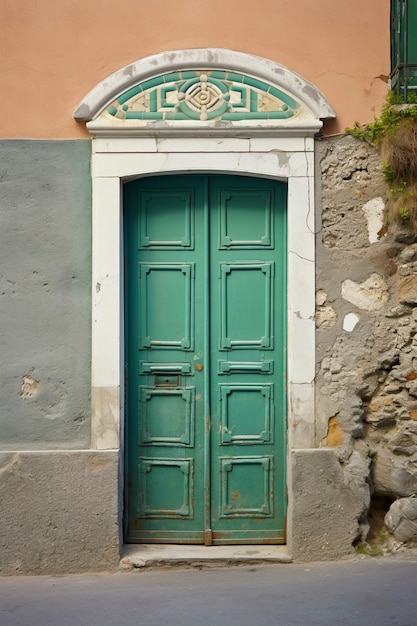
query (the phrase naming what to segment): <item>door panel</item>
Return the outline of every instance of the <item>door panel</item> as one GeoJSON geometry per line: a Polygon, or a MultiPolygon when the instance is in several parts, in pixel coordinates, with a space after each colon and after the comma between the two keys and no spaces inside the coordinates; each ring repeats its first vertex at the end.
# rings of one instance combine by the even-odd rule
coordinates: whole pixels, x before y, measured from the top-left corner
{"type": "Polygon", "coordinates": [[[284,541],[285,500],[285,403],[284,373],[285,357],[285,184],[271,181],[233,176],[183,175],[142,179],[125,185],[127,413],[126,521],[128,541],[191,543],[279,543],[284,541]]]}
{"type": "Polygon", "coordinates": [[[219,384],[219,418],[221,426],[220,439],[220,445],[252,443],[273,443],[274,428],[273,417],[273,386],[269,384],[226,384],[219,384]]]}
{"type": "Polygon", "coordinates": [[[220,263],[220,348],[226,350],[233,349],[269,348],[272,344],[271,312],[272,298],[272,286],[273,268],[271,263],[220,263]]]}
{"type": "Polygon", "coordinates": [[[285,406],[284,383],[285,347],[285,236],[284,185],[265,180],[214,175],[210,181],[211,234],[210,245],[210,302],[212,311],[219,310],[219,317],[212,313],[210,326],[211,348],[211,374],[210,385],[212,426],[211,431],[211,522],[212,536],[215,543],[278,542],[284,540],[285,498],[285,406]]]}
{"type": "Polygon", "coordinates": [[[204,464],[204,443],[203,376],[198,376],[195,367],[203,351],[204,335],[203,317],[204,225],[204,178],[172,177],[141,179],[125,186],[125,276],[126,292],[127,422],[126,426],[127,440],[127,531],[129,541],[167,541],[202,542],[204,538],[204,480],[202,468],[204,464]]]}
{"type": "Polygon", "coordinates": [[[190,263],[139,263],[140,305],[140,328],[141,332],[140,343],[141,348],[178,349],[192,349],[194,321],[194,279],[194,264],[190,263]]]}

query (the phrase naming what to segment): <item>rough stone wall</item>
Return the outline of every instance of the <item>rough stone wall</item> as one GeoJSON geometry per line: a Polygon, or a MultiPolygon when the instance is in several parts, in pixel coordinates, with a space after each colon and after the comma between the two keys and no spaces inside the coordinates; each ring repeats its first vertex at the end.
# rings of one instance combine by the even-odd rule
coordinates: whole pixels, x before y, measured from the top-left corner
{"type": "Polygon", "coordinates": [[[91,251],[91,180],[89,172],[91,141],[52,141],[2,140],[0,144],[0,331],[1,357],[0,373],[1,391],[0,426],[0,450],[17,450],[88,447],[90,439],[91,251]]]}
{"type": "Polygon", "coordinates": [[[353,543],[366,542],[391,548],[417,541],[417,244],[408,231],[393,224],[386,226],[384,216],[388,190],[381,172],[379,155],[373,147],[347,135],[318,140],[317,145],[317,180],[322,182],[318,192],[316,312],[317,337],[316,404],[317,421],[316,442],[319,447],[333,448],[350,488],[362,501],[353,543]]]}

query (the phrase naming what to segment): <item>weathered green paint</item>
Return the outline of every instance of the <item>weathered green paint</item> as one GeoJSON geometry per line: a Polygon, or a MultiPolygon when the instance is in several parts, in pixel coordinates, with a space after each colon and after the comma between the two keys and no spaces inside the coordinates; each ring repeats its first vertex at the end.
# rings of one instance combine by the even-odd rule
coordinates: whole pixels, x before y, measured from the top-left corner
{"type": "Polygon", "coordinates": [[[273,181],[233,176],[182,175],[147,178],[125,184],[126,280],[127,428],[127,537],[129,541],[193,543],[278,542],[284,541],[285,497],[285,240],[285,185],[273,181]]]}
{"type": "Polygon", "coordinates": [[[391,88],[399,95],[404,95],[404,102],[408,103],[408,96],[411,91],[415,93],[417,89],[417,39],[415,36],[415,29],[417,22],[417,0],[392,0],[391,5],[391,88]]]}

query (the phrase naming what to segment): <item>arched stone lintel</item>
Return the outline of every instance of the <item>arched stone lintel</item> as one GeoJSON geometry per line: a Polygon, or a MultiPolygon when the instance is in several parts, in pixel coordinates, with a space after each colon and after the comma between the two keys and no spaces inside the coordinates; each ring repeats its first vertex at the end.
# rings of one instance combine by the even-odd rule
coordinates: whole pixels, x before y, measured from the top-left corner
{"type": "Polygon", "coordinates": [[[335,118],[336,114],[324,96],[314,85],[284,66],[264,58],[249,54],[217,48],[204,48],[165,52],[146,57],[122,68],[109,76],[93,88],[84,98],[74,112],[74,118],[78,121],[94,121],[106,107],[124,92],[141,82],[168,72],[186,69],[226,69],[247,74],[266,81],[286,91],[301,101],[311,111],[312,115],[318,119],[335,118]]]}

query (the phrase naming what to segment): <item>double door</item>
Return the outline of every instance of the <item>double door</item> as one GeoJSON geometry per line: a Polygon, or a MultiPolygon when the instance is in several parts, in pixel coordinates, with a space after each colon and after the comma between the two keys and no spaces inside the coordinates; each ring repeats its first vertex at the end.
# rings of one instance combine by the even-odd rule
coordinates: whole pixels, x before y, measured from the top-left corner
{"type": "Polygon", "coordinates": [[[284,542],[286,429],[285,404],[285,212],[286,184],[264,179],[224,175],[189,175],[146,177],[124,185],[125,228],[126,444],[126,533],[128,542],[156,542],[221,544],[236,543],[280,543],[284,542]]]}

